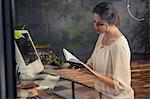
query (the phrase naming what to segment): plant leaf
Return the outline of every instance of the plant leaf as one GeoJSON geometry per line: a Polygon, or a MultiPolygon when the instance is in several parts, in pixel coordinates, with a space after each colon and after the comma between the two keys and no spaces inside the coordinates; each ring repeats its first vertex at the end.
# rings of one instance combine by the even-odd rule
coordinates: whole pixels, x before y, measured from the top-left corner
{"type": "Polygon", "coordinates": [[[21,32],[15,30],[15,39],[25,38],[21,33],[21,32]]]}

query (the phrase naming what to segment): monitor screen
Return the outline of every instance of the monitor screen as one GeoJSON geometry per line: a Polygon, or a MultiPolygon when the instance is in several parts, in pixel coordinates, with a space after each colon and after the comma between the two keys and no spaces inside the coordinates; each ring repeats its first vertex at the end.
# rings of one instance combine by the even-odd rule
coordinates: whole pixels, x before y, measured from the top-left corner
{"type": "Polygon", "coordinates": [[[25,34],[21,34],[25,37],[23,38],[17,39],[16,42],[20,51],[22,56],[24,60],[26,65],[28,65],[28,64],[33,62],[34,61],[38,59],[37,55],[33,47],[30,39],[29,38],[28,34],[26,32],[25,34]]]}
{"type": "Polygon", "coordinates": [[[44,67],[41,61],[36,49],[32,40],[30,34],[28,30],[15,30],[15,37],[17,33],[22,36],[19,36],[19,38],[15,39],[16,55],[16,59],[17,67],[20,69],[21,73],[29,74],[33,76],[31,77],[33,77],[37,74],[41,72],[44,68],[44,67]]]}

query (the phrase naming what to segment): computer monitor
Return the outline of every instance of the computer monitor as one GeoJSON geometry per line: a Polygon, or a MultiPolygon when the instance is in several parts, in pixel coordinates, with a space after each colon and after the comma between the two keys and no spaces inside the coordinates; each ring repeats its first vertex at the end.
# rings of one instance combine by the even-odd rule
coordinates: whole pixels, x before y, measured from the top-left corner
{"type": "Polygon", "coordinates": [[[44,69],[44,67],[42,63],[35,47],[30,35],[28,30],[15,30],[15,32],[21,33],[22,37],[18,38],[20,39],[15,39],[16,56],[16,61],[18,68],[19,66],[20,72],[26,73],[32,76],[33,77],[44,69]]]}

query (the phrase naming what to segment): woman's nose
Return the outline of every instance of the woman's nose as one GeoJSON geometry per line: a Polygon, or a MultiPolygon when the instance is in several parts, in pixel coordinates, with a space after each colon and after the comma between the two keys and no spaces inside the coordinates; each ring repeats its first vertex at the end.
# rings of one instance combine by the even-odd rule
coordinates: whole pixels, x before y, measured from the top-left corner
{"type": "Polygon", "coordinates": [[[96,25],[94,25],[95,30],[98,30],[98,26],[96,25]]]}

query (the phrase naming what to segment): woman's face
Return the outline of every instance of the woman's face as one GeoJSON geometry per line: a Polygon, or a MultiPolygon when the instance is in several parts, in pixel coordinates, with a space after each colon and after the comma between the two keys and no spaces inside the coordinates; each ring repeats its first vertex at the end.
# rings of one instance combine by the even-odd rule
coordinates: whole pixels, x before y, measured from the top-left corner
{"type": "Polygon", "coordinates": [[[103,20],[102,19],[97,13],[93,13],[93,17],[94,27],[97,33],[105,33],[107,30],[107,24],[108,26],[107,22],[106,22],[103,20]]]}

